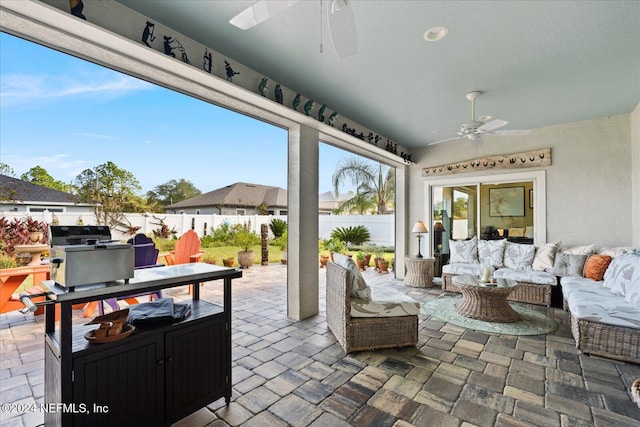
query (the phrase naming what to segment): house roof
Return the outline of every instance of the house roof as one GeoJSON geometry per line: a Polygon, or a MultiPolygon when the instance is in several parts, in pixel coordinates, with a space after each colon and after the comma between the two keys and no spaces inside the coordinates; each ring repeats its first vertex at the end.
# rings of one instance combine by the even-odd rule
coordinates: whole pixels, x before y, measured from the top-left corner
{"type": "Polygon", "coordinates": [[[21,204],[25,203],[74,204],[78,203],[77,196],[71,194],[46,187],[34,184],[18,179],[4,175],[0,175],[0,201],[8,201],[21,204]]]}
{"type": "Polygon", "coordinates": [[[279,187],[248,183],[238,182],[203,194],[171,205],[166,208],[173,209],[208,206],[228,206],[251,207],[259,206],[264,203],[271,207],[287,207],[287,191],[279,187]]]}

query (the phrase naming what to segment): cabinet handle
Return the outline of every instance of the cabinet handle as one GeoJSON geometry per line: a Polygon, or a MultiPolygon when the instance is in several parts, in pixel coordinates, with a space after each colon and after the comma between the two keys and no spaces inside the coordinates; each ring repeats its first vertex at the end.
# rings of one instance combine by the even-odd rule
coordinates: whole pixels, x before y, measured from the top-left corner
{"type": "Polygon", "coordinates": [[[169,363],[173,362],[174,358],[172,356],[167,358],[167,362],[169,363]]]}
{"type": "Polygon", "coordinates": [[[162,365],[164,364],[164,360],[160,359],[162,360],[158,360],[157,363],[158,365],[162,365]]]}

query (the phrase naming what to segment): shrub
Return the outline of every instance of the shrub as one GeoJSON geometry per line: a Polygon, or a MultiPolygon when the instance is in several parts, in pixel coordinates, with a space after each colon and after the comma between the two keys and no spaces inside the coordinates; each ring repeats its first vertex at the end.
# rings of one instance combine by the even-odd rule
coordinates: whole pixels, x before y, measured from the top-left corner
{"type": "Polygon", "coordinates": [[[229,223],[228,222],[224,222],[216,228],[211,228],[211,234],[213,242],[220,242],[225,243],[230,241],[232,237],[233,231],[229,223]]]}
{"type": "Polygon", "coordinates": [[[6,255],[1,255],[0,253],[0,269],[4,269],[17,267],[17,263],[16,262],[13,258],[6,255]]]}
{"type": "Polygon", "coordinates": [[[287,230],[287,222],[281,219],[275,218],[273,218],[270,223],[269,226],[270,229],[276,239],[282,236],[285,231],[287,230]]]}
{"type": "Polygon", "coordinates": [[[369,230],[365,227],[361,225],[357,226],[345,227],[338,227],[332,231],[331,236],[334,239],[338,239],[348,245],[360,245],[369,240],[370,236],[369,230]]]}
{"type": "Polygon", "coordinates": [[[287,246],[287,230],[285,229],[282,235],[274,240],[273,243],[274,245],[282,250],[284,250],[287,246]]]}
{"type": "Polygon", "coordinates": [[[337,253],[341,253],[345,252],[346,249],[344,243],[340,240],[336,238],[334,238],[330,240],[326,240],[324,243],[325,249],[331,252],[337,253]]]}
{"type": "Polygon", "coordinates": [[[159,238],[155,237],[153,240],[156,247],[159,251],[160,252],[167,252],[171,251],[175,249],[176,239],[163,238],[159,238]]]}
{"type": "Polygon", "coordinates": [[[237,227],[234,227],[234,230],[232,240],[232,244],[241,248],[242,250],[247,251],[251,250],[251,246],[259,245],[261,242],[259,236],[251,231],[247,227],[241,226],[237,227]]]}

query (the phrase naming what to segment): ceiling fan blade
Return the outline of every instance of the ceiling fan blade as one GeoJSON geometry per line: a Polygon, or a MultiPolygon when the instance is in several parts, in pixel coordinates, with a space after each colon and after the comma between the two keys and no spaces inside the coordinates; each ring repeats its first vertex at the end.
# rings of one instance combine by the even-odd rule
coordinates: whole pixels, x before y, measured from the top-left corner
{"type": "Polygon", "coordinates": [[[527,135],[532,131],[528,130],[497,130],[490,133],[493,135],[502,135],[519,136],[523,136],[527,135]]]}
{"type": "Polygon", "coordinates": [[[457,137],[449,138],[433,142],[427,144],[428,146],[433,145],[434,145],[450,141],[455,140],[465,139],[467,137],[463,136],[459,136],[457,137]]]}
{"type": "Polygon", "coordinates": [[[503,120],[497,119],[486,123],[478,128],[477,131],[481,133],[491,132],[496,129],[500,128],[508,124],[510,122],[503,120]]]}
{"type": "Polygon", "coordinates": [[[351,1],[343,0],[333,0],[331,3],[327,2],[326,10],[330,36],[333,47],[339,59],[342,59],[353,55],[357,53],[358,47],[357,31],[355,17],[352,6],[351,1]]]}
{"type": "Polygon", "coordinates": [[[229,23],[243,30],[251,28],[267,20],[276,16],[294,4],[298,2],[298,0],[275,1],[269,0],[258,0],[246,9],[242,11],[230,20],[229,23]]]}

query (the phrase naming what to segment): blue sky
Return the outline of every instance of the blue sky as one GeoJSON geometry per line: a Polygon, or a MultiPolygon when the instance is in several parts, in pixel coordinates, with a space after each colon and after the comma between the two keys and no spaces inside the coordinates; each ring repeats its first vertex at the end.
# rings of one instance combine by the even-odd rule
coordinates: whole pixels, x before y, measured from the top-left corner
{"type": "MultiPolygon", "coordinates": [[[[121,168],[133,173],[141,185],[143,194],[168,180],[185,178],[204,193],[240,181],[287,188],[287,132],[283,129],[148,83],[51,49],[0,32],[0,161],[12,167],[18,177],[34,166],[42,166],[54,179],[70,182],[84,170],[111,161],[121,168]]],[[[340,160],[353,155],[328,145],[320,144],[320,192],[331,190],[331,176],[340,160]]]]}

